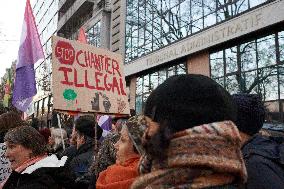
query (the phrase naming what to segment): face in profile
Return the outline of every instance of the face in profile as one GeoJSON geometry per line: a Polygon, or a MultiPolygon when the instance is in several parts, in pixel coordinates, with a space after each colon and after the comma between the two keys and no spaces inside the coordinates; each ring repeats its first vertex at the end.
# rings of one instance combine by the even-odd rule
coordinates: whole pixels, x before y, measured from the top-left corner
{"type": "Polygon", "coordinates": [[[165,152],[168,145],[171,134],[170,130],[166,127],[161,127],[157,122],[151,121],[153,120],[146,116],[145,116],[147,124],[147,127],[145,132],[142,138],[142,144],[146,152],[146,154],[150,155],[152,158],[156,158],[161,160],[165,157],[165,152]]]}
{"type": "Polygon", "coordinates": [[[153,120],[148,117],[146,115],[145,117],[147,124],[147,126],[144,134],[143,137],[144,141],[145,139],[149,139],[156,135],[159,131],[159,125],[156,123],[152,121],[153,120]]]}
{"type": "Polygon", "coordinates": [[[119,164],[124,164],[126,160],[127,160],[132,157],[132,156],[136,154],[134,151],[133,144],[128,134],[127,129],[126,127],[123,127],[121,131],[121,136],[117,143],[114,146],[117,151],[116,156],[116,163],[119,164]]]}
{"type": "Polygon", "coordinates": [[[8,158],[11,163],[11,169],[14,170],[18,168],[20,166],[25,162],[31,158],[32,154],[32,150],[28,149],[23,146],[19,144],[9,143],[11,142],[6,142],[7,149],[6,152],[6,157],[8,158]]]}

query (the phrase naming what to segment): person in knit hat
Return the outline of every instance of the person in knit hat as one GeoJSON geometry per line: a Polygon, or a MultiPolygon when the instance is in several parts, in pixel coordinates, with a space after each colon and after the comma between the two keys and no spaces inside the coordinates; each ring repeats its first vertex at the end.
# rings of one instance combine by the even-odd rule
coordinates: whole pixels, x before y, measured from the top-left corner
{"type": "Polygon", "coordinates": [[[246,165],[248,176],[246,187],[248,189],[284,189],[284,138],[278,137],[276,138],[272,136],[268,137],[263,136],[258,133],[262,127],[265,119],[265,108],[260,96],[256,94],[245,94],[241,93],[232,95],[234,100],[237,104],[238,114],[237,119],[235,122],[240,132],[242,140],[242,151],[243,155],[246,165]]]}
{"type": "Polygon", "coordinates": [[[157,188],[163,189],[168,188],[204,188],[209,189],[234,188],[234,184],[243,184],[246,180],[246,171],[243,159],[241,153],[241,139],[237,128],[233,122],[236,118],[236,107],[230,94],[221,86],[210,78],[200,75],[189,74],[175,76],[168,78],[151,93],[146,102],[144,113],[146,120],[147,128],[143,137],[143,146],[146,154],[142,156],[139,166],[141,176],[135,180],[131,187],[132,189],[157,188]]]}
{"type": "Polygon", "coordinates": [[[146,121],[144,116],[134,116],[129,119],[126,125],[124,125],[121,131],[121,136],[119,140],[115,145],[117,151],[116,156],[116,163],[110,166],[105,170],[100,173],[96,183],[96,189],[128,189],[131,185],[135,178],[138,177],[138,164],[140,156],[143,151],[141,147],[142,141],[141,143],[142,137],[146,128],[146,121]]]}
{"type": "Polygon", "coordinates": [[[260,96],[256,94],[246,94],[242,93],[240,94],[236,94],[232,95],[234,100],[237,105],[238,112],[237,113],[237,118],[235,122],[239,130],[240,131],[247,134],[251,136],[259,132],[259,131],[262,127],[265,119],[265,108],[260,96]]]}

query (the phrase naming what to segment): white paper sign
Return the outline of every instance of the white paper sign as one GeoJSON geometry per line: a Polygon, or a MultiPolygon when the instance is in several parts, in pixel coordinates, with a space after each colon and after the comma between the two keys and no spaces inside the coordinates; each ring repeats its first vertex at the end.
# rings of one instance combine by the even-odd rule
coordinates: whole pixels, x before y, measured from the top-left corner
{"type": "Polygon", "coordinates": [[[0,183],[1,183],[8,178],[12,171],[10,168],[10,164],[9,160],[5,157],[6,147],[4,143],[0,143],[0,159],[1,157],[0,162],[0,183]]]}

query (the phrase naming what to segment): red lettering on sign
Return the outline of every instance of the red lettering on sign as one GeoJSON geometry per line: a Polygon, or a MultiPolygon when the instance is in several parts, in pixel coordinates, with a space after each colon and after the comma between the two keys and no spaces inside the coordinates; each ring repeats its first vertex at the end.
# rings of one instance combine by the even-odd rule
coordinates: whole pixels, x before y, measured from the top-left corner
{"type": "Polygon", "coordinates": [[[88,68],[92,68],[96,66],[95,65],[94,55],[95,54],[91,53],[91,60],[88,66],[90,67],[88,68]]]}
{"type": "Polygon", "coordinates": [[[81,63],[80,64],[79,57],[83,52],[81,49],[78,53],[77,51],[76,57],[76,61],[80,66],[85,67],[87,66],[85,65],[81,63]]]}
{"type": "Polygon", "coordinates": [[[75,51],[71,44],[67,42],[62,41],[58,41],[55,48],[55,55],[61,64],[73,65],[72,64],[74,63],[75,55],[75,51]]]}
{"type": "Polygon", "coordinates": [[[105,89],[103,87],[99,86],[101,81],[99,77],[103,75],[103,74],[99,72],[95,72],[95,76],[96,88],[97,90],[101,90],[104,91],[105,89]]]}
{"type": "Polygon", "coordinates": [[[77,77],[78,74],[76,69],[74,67],[74,81],[75,87],[80,87],[78,88],[83,87],[84,87],[84,84],[82,84],[78,83],[78,75],[77,77]]]}
{"type": "Polygon", "coordinates": [[[106,73],[104,77],[104,82],[105,88],[108,92],[109,91],[112,89],[112,84],[108,83],[110,84],[107,84],[107,75],[106,73]]]}
{"type": "Polygon", "coordinates": [[[122,78],[120,78],[120,84],[121,94],[125,96],[126,96],[126,95],[123,84],[122,78]]]}
{"type": "Polygon", "coordinates": [[[115,71],[113,70],[117,70],[116,71],[119,75],[121,78],[121,74],[119,70],[119,66],[118,62],[114,59],[112,59],[112,63],[113,75],[115,75],[115,71]]]}
{"type": "Polygon", "coordinates": [[[118,84],[116,77],[113,77],[113,82],[112,91],[114,94],[114,89],[115,87],[117,91],[120,96],[120,92],[118,84]]]}
{"type": "Polygon", "coordinates": [[[85,51],[84,53],[85,57],[85,65],[89,65],[90,63],[90,56],[89,52],[85,51]]]}
{"type": "Polygon", "coordinates": [[[99,71],[103,70],[101,68],[100,61],[97,55],[95,54],[94,53],[95,61],[95,69],[99,71]]]}
{"type": "Polygon", "coordinates": [[[121,78],[111,75],[107,73],[104,73],[93,70],[74,68],[61,67],[60,66],[59,71],[63,72],[64,76],[64,79],[62,79],[61,83],[65,85],[73,86],[77,88],[86,88],[94,90],[103,91],[107,91],[118,94],[118,95],[122,95],[126,96],[125,87],[124,83],[123,82],[123,78],[121,78]],[[71,78],[70,73],[74,75],[73,76],[74,80],[70,81],[71,78]]]}
{"type": "Polygon", "coordinates": [[[112,74],[112,73],[109,69],[110,65],[109,61],[111,60],[109,57],[105,56],[105,69],[107,73],[112,74]]]}
{"type": "Polygon", "coordinates": [[[61,67],[57,70],[65,72],[64,73],[64,81],[61,81],[62,84],[69,85],[73,85],[73,82],[70,82],[68,79],[68,72],[72,72],[72,69],[71,68],[61,67]]]}
{"type": "Polygon", "coordinates": [[[86,88],[92,89],[96,89],[95,86],[90,85],[88,81],[88,72],[89,71],[85,70],[85,84],[86,88]]]}

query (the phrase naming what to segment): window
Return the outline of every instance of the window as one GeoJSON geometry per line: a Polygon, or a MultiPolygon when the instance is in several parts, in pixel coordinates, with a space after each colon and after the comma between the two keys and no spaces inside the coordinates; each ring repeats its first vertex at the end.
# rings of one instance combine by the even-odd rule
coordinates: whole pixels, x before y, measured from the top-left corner
{"type": "MultiPolygon", "coordinates": [[[[268,0],[146,0],[127,0],[126,17],[126,45],[125,54],[126,52],[125,62],[127,63],[134,59],[142,56],[156,50],[199,31],[240,14],[241,13],[266,2],[268,0]]],[[[97,40],[90,40],[94,43],[97,40]]],[[[269,39],[265,42],[270,43],[269,39]]]]}
{"type": "Polygon", "coordinates": [[[137,114],[142,113],[145,103],[148,97],[155,88],[162,83],[169,77],[173,75],[185,74],[187,73],[187,69],[185,63],[183,63],[176,65],[161,69],[137,78],[136,83],[136,92],[135,107],[137,114]]]}
{"type": "Polygon", "coordinates": [[[97,47],[100,47],[101,45],[100,34],[101,36],[100,32],[101,34],[101,23],[100,21],[98,22],[87,31],[87,38],[89,43],[97,47]]]}
{"type": "Polygon", "coordinates": [[[284,116],[283,112],[284,108],[284,84],[283,39],[283,31],[262,37],[225,49],[210,54],[210,59],[211,77],[222,86],[226,88],[227,91],[233,94],[241,92],[243,93],[260,94],[268,111],[269,119],[273,119],[276,121],[284,122],[284,116]],[[278,44],[280,48],[276,48],[278,44]]]}
{"type": "Polygon", "coordinates": [[[282,61],[283,63],[284,59],[284,31],[278,33],[279,45],[280,57],[280,61],[282,61]]]}

